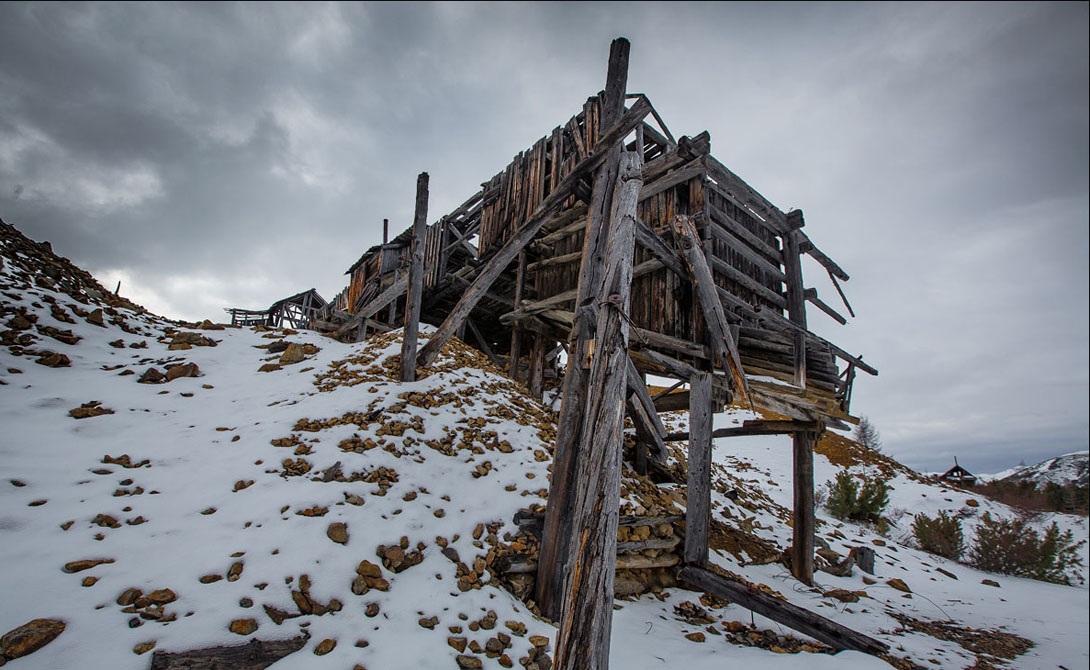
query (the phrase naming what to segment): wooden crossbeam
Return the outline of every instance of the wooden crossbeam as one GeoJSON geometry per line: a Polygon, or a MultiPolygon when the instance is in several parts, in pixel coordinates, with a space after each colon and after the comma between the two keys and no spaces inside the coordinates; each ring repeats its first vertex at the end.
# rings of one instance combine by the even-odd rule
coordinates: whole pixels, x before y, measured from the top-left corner
{"type": "Polygon", "coordinates": [[[455,332],[497,278],[536,235],[544,223],[563,203],[571,194],[576,183],[600,165],[609,152],[605,150],[618,142],[639,123],[649,111],[649,105],[638,100],[601,138],[592,154],[580,160],[549,195],[542,202],[515,235],[511,237],[481,269],[477,277],[426,344],[422,347],[418,355],[418,364],[426,367],[433,363],[441,348],[455,332]]]}
{"type": "Polygon", "coordinates": [[[885,653],[890,649],[887,644],[858,632],[803,608],[708,570],[696,567],[684,567],[680,574],[680,579],[706,592],[729,600],[777,622],[803,633],[837,649],[856,650],[871,654],[885,653]]]}
{"type": "MultiPolygon", "coordinates": [[[[800,432],[819,432],[825,427],[821,422],[815,421],[783,420],[746,420],[741,426],[716,429],[711,434],[712,439],[741,436],[794,434],[800,432]]],[[[674,432],[666,435],[664,442],[677,442],[689,440],[689,432],[674,432]]]]}

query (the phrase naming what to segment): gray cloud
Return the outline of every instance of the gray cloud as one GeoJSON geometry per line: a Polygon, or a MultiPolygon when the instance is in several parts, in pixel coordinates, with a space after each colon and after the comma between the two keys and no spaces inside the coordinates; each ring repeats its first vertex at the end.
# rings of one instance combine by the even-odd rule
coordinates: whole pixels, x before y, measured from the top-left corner
{"type": "MultiPolygon", "coordinates": [[[[522,149],[565,119],[602,85],[609,40],[622,33],[633,41],[629,90],[647,92],[676,135],[711,131],[713,153],[779,205],[806,210],[809,235],[853,275],[846,288],[860,318],[843,328],[814,313],[812,327],[878,365],[883,375],[859,382],[855,405],[882,429],[888,450],[918,468],[941,468],[955,452],[969,469],[986,470],[1087,446],[1088,364],[1088,13],[1086,4],[636,4],[619,16],[611,4],[177,4],[0,4],[0,216],[94,272],[167,316],[214,319],[224,305],[259,306],[312,285],[329,297],[343,287],[343,270],[380,236],[383,217],[399,229],[410,222],[415,174],[430,171],[432,219],[453,208],[522,149]]],[[[807,264],[806,277],[831,304],[836,295],[818,265],[807,264]]]]}

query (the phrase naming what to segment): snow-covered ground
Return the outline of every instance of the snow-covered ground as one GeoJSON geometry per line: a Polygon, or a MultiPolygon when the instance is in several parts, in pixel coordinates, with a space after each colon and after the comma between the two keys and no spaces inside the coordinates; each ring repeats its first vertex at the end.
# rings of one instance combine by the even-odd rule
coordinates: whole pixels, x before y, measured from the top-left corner
{"type": "MultiPolygon", "coordinates": [[[[553,428],[549,414],[472,349],[453,342],[426,377],[410,385],[395,381],[400,340],[396,333],[349,346],[309,333],[192,329],[120,308],[106,311],[103,327],[80,315],[97,307],[44,287],[9,259],[0,275],[0,297],[9,323],[17,307],[36,319],[26,351],[0,346],[0,634],[36,618],[62,619],[68,626],[51,644],[9,664],[18,669],[145,669],[151,662],[147,649],[178,650],[309,635],[305,648],[274,664],[273,668],[455,668],[458,652],[448,637],[485,647],[490,638],[508,645],[502,658],[477,654],[486,669],[531,660],[535,634],[553,639],[556,630],[506,590],[490,584],[489,559],[516,544],[515,511],[544,501],[553,428]],[[156,384],[137,383],[146,370],[185,362],[199,365],[199,375],[156,384]],[[309,346],[304,360],[264,373],[258,369],[281,358],[260,347],[283,341],[309,346]],[[170,350],[176,329],[215,341],[215,345],[170,350]],[[162,607],[117,604],[129,588],[162,601],[162,607]],[[67,355],[70,367],[51,367],[34,362],[44,348],[67,355]],[[38,332],[37,325],[72,331],[81,341],[68,345],[38,332]],[[113,412],[76,420],[68,412],[92,401],[113,412]],[[86,570],[65,572],[66,563],[88,559],[110,559],[86,570]],[[58,320],[49,297],[72,322],[58,320]]],[[[739,539],[735,554],[713,536],[716,563],[799,604],[892,645],[892,656],[928,667],[970,667],[978,660],[966,647],[919,632],[904,632],[892,614],[1018,634],[1036,645],[1007,666],[1025,668],[1088,667],[1088,590],[989,574],[912,549],[909,528],[912,512],[958,511],[970,529],[983,512],[1010,517],[1009,508],[956,490],[926,485],[902,472],[893,480],[890,536],[821,515],[817,534],[842,556],[857,544],[877,550],[876,575],[817,575],[818,589],[805,588],[765,555],[790,545],[791,445],[786,436],[718,439],[712,516],[739,539]],[[836,588],[865,594],[848,604],[822,594],[836,588]],[[909,595],[886,583],[903,579],[909,595]]],[[[727,643],[724,628],[734,621],[783,634],[792,632],[735,604],[708,608],[710,623],[692,624],[674,612],[675,605],[699,602],[700,594],[673,587],[660,594],[617,602],[610,658],[616,668],[884,668],[888,662],[862,654],[789,654],[727,643]],[[684,637],[703,630],[703,643],[684,637]]],[[[815,457],[816,482],[831,480],[839,468],[822,454],[815,457]]],[[[1082,539],[1087,537],[1086,518],[1049,515],[1082,539]]],[[[754,415],[736,410],[716,416],[716,427],[734,425],[754,415]]],[[[683,504],[685,487],[666,484],[661,490],[683,504]]],[[[670,416],[671,427],[684,429],[684,413],[670,416]]]]}

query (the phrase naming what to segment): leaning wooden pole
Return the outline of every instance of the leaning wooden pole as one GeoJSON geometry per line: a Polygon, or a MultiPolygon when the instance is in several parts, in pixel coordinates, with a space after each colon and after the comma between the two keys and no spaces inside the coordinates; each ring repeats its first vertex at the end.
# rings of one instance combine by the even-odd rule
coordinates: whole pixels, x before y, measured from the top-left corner
{"type": "Polygon", "coordinates": [[[408,278],[408,292],[406,302],[402,352],[401,381],[407,382],[415,381],[417,362],[417,344],[423,287],[424,261],[424,242],[428,204],[429,175],[425,171],[418,176],[414,220],[412,232],[411,255],[408,278]]]}
{"type": "MultiPolygon", "coordinates": [[[[593,321],[601,292],[605,255],[608,241],[613,198],[622,150],[620,141],[601,148],[606,158],[595,173],[577,288],[576,317],[562,391],[562,399],[540,555],[536,586],[538,605],[545,616],[556,620],[560,614],[561,592],[566,572],[563,562],[570,552],[572,511],[575,493],[582,483],[578,480],[578,456],[588,395],[589,374],[586,363],[593,346],[593,321]]],[[[612,41],[607,71],[606,87],[600,100],[600,128],[607,128],[620,119],[624,110],[630,44],[624,37],[612,41]]]]}
{"type": "Polygon", "coordinates": [[[608,669],[615,572],[625,396],[628,384],[629,311],[634,249],[634,221],[641,182],[642,160],[638,152],[625,152],[614,198],[615,204],[605,256],[605,273],[601,298],[594,306],[596,346],[588,380],[584,420],[579,443],[582,449],[577,463],[579,487],[572,491],[572,539],[569,549],[555,661],[558,670],[604,670],[608,669]]]}

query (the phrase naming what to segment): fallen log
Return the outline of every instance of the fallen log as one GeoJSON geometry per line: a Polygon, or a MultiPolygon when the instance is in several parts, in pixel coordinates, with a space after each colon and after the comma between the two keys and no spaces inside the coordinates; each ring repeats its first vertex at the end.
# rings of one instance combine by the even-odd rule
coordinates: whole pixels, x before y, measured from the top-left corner
{"type": "Polygon", "coordinates": [[[791,628],[839,650],[854,650],[872,654],[886,653],[889,648],[887,644],[851,629],[803,608],[702,568],[686,567],[680,571],[680,579],[704,591],[729,600],[781,624],[791,628]]]}
{"type": "Polygon", "coordinates": [[[263,641],[255,639],[246,644],[233,646],[222,646],[178,652],[155,651],[153,655],[150,670],[262,670],[305,646],[308,637],[300,636],[286,640],[263,641]]]}

